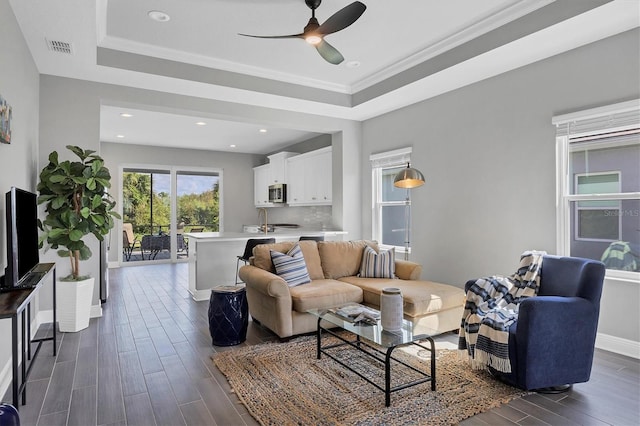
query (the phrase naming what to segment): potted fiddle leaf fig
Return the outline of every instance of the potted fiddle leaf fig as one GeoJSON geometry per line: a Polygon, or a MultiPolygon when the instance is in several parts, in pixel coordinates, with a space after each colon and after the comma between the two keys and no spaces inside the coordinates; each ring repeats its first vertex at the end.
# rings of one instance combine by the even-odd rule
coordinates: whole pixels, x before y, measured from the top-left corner
{"type": "Polygon", "coordinates": [[[70,258],[71,274],[59,280],[57,284],[57,295],[59,327],[61,331],[78,331],[88,327],[95,278],[80,274],[80,261],[89,259],[93,254],[83,239],[91,233],[101,242],[114,226],[114,219],[121,218],[114,210],[116,204],[107,191],[110,186],[111,175],[102,158],[93,151],[69,145],[66,147],[80,160],[72,161],[60,161],[57,151],[53,151],[49,156],[49,163],[42,169],[37,187],[39,194],[38,203],[45,205],[46,218],[38,223],[41,229],[40,244],[56,249],[59,256],[70,258]]]}

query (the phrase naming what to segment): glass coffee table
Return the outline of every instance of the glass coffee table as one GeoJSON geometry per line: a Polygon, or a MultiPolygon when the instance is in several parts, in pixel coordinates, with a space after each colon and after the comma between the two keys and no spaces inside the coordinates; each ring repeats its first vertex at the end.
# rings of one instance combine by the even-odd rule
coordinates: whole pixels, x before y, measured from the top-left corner
{"type": "MultiPolygon", "coordinates": [[[[431,382],[431,390],[436,390],[436,356],[434,342],[432,338],[443,333],[437,330],[431,330],[420,327],[419,334],[415,333],[415,327],[413,322],[405,319],[401,330],[392,332],[383,330],[379,320],[368,323],[360,322],[353,322],[353,318],[338,314],[339,309],[347,307],[351,308],[363,305],[348,303],[333,308],[315,309],[306,311],[318,317],[317,328],[317,358],[321,359],[323,353],[385,393],[385,407],[390,405],[391,393],[426,382],[431,382]],[[342,348],[349,346],[372,359],[377,360],[384,369],[385,380],[383,387],[333,354],[336,348],[342,348]],[[420,370],[393,356],[393,352],[396,348],[413,344],[430,353],[430,372],[425,372],[420,370]],[[391,368],[393,364],[400,364],[415,373],[413,380],[396,382],[392,385],[391,368]],[[323,344],[322,337],[327,334],[339,339],[338,343],[323,344]],[[420,341],[426,341],[429,346],[424,346],[420,341]],[[342,333],[343,330],[350,333],[342,333]]],[[[370,308],[364,307],[370,311],[379,312],[370,308]]]]}

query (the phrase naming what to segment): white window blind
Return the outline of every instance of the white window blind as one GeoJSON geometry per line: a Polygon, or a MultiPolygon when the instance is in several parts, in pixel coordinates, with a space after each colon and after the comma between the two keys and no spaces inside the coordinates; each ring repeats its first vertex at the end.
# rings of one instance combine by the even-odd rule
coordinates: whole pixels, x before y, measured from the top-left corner
{"type": "Polygon", "coordinates": [[[401,165],[405,165],[410,162],[410,158],[412,150],[412,147],[408,147],[376,154],[370,155],[371,168],[383,168],[396,166],[401,165]]]}

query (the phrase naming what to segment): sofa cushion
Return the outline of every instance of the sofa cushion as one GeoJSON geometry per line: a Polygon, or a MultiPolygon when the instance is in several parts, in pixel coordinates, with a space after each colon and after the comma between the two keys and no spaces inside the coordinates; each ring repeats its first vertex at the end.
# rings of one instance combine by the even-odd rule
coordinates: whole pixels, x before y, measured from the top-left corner
{"type": "Polygon", "coordinates": [[[465,293],[461,288],[450,285],[427,281],[415,281],[394,279],[378,278],[362,278],[353,276],[351,277],[343,277],[339,281],[347,282],[362,288],[364,304],[380,307],[380,295],[384,287],[395,287],[400,289],[403,297],[405,315],[415,317],[464,305],[465,293]]]}
{"type": "Polygon", "coordinates": [[[378,253],[369,246],[366,246],[364,250],[359,276],[363,278],[395,278],[395,248],[385,251],[381,251],[378,253]]]}
{"type": "Polygon", "coordinates": [[[357,241],[321,241],[317,243],[322,269],[324,272],[324,277],[328,279],[336,279],[347,276],[353,276],[358,274],[361,264],[365,246],[371,246],[377,253],[379,249],[376,241],[359,240],[357,241]]]}
{"type": "Polygon", "coordinates": [[[273,273],[277,273],[271,259],[270,250],[277,251],[281,253],[287,253],[295,244],[299,244],[303,254],[308,272],[311,280],[320,279],[324,278],[323,272],[319,255],[316,241],[308,240],[303,241],[289,241],[271,244],[260,245],[254,248],[252,257],[250,260],[251,264],[257,267],[273,273]]]}
{"type": "Polygon", "coordinates": [[[270,251],[271,258],[276,270],[277,275],[284,279],[290,287],[305,284],[311,282],[302,252],[299,245],[295,244],[286,254],[271,250],[270,251]]]}
{"type": "Polygon", "coordinates": [[[292,310],[303,313],[310,309],[325,308],[336,306],[346,303],[352,302],[359,303],[363,301],[363,292],[361,288],[351,285],[347,283],[329,279],[319,279],[307,284],[290,288],[292,304],[292,310]]]}

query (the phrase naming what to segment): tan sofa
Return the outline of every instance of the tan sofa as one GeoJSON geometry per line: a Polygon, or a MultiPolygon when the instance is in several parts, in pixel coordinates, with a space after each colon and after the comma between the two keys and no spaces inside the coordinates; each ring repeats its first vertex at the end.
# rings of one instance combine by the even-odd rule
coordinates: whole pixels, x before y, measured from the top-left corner
{"type": "Polygon", "coordinates": [[[249,264],[240,269],[240,277],[246,284],[249,309],[252,318],[274,332],[281,338],[316,331],[317,318],[305,311],[309,309],[331,307],[350,302],[362,303],[370,307],[379,308],[381,290],[386,287],[399,287],[403,295],[405,317],[414,321],[417,333],[427,332],[431,329],[449,331],[458,329],[462,315],[465,296],[462,289],[451,285],[419,280],[422,268],[418,263],[401,260],[395,260],[396,279],[358,277],[364,249],[367,244],[378,251],[377,242],[361,240],[357,241],[299,241],[312,282],[290,288],[276,273],[271,261],[270,250],[287,253],[297,242],[285,242],[256,246],[249,264]]]}

